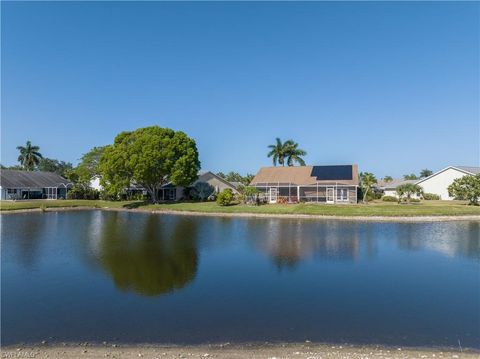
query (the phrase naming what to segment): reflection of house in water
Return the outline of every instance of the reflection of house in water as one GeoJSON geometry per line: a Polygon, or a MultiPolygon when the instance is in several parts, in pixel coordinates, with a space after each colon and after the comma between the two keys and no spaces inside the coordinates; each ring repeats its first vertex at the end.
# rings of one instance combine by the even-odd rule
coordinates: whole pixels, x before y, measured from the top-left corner
{"type": "Polygon", "coordinates": [[[443,254],[452,257],[461,255],[465,257],[480,258],[480,223],[476,222],[448,222],[446,223],[429,223],[407,224],[397,224],[397,229],[395,232],[395,238],[400,248],[404,248],[410,250],[416,250],[429,249],[443,254]]]}
{"type": "Polygon", "coordinates": [[[252,242],[254,246],[271,256],[276,264],[280,267],[286,266],[291,267],[295,266],[298,262],[312,258],[320,258],[328,260],[355,260],[360,254],[358,230],[354,224],[347,224],[343,222],[326,222],[298,220],[270,219],[266,221],[249,221],[249,228],[257,235],[247,238],[252,242]]]}
{"type": "Polygon", "coordinates": [[[158,295],[182,288],[194,279],[197,271],[198,257],[196,242],[196,222],[182,217],[167,217],[152,215],[143,215],[115,212],[99,213],[100,217],[94,220],[90,228],[90,247],[91,253],[95,260],[106,272],[110,274],[116,286],[124,291],[132,290],[141,294],[151,296],[158,295]]]}

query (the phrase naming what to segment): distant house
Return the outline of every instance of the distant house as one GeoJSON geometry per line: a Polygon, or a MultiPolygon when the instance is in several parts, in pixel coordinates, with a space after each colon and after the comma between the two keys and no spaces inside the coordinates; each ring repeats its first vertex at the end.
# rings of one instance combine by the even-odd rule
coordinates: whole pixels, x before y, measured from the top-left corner
{"type": "MultiPolygon", "coordinates": [[[[385,181],[381,180],[376,184],[376,188],[378,188],[378,190],[383,191],[384,196],[388,196],[397,197],[396,188],[401,185],[409,183],[413,183],[414,184],[418,182],[418,178],[417,180],[415,180],[394,179],[390,181],[385,181]]],[[[412,196],[415,197],[417,196],[412,196]]]]}
{"type": "Polygon", "coordinates": [[[450,200],[454,199],[448,195],[448,187],[452,184],[455,179],[468,175],[474,175],[480,173],[480,167],[454,166],[449,166],[427,177],[414,180],[407,180],[395,179],[389,182],[379,181],[377,187],[378,189],[383,191],[385,196],[393,196],[397,197],[396,188],[400,185],[407,183],[411,183],[416,184],[422,187],[424,193],[431,193],[439,196],[441,200],[450,200]]]}
{"type": "Polygon", "coordinates": [[[451,200],[455,198],[449,196],[448,191],[448,187],[452,184],[455,179],[460,178],[467,175],[475,175],[480,173],[480,167],[456,166],[449,166],[435,173],[428,177],[420,179],[415,183],[422,187],[425,193],[430,193],[438,195],[443,200],[451,200]]]}
{"type": "Polygon", "coordinates": [[[73,186],[68,180],[55,173],[39,171],[27,171],[2,169],[0,172],[0,200],[42,199],[55,199],[66,198],[67,190],[73,186]]]}
{"type": "MultiPolygon", "coordinates": [[[[237,186],[229,182],[215,174],[212,172],[208,171],[199,173],[198,179],[189,186],[194,187],[197,183],[201,182],[209,184],[213,188],[214,193],[218,193],[222,191],[227,188],[231,189],[234,194],[239,194],[237,186]]],[[[159,201],[171,201],[180,200],[185,198],[185,187],[180,186],[176,186],[171,183],[168,183],[159,190],[158,197],[159,201]]]]}
{"type": "Polygon", "coordinates": [[[269,203],[285,202],[299,202],[301,201],[333,204],[334,203],[357,203],[357,191],[359,184],[357,165],[334,165],[332,166],[307,166],[285,167],[262,167],[255,176],[250,185],[255,187],[260,190],[267,199],[269,203]]]}

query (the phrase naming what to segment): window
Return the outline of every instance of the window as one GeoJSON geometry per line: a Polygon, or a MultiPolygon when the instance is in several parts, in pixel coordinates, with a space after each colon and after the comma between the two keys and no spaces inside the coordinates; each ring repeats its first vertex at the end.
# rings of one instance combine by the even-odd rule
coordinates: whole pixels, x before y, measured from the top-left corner
{"type": "Polygon", "coordinates": [[[348,201],[348,189],[344,188],[340,188],[338,189],[337,190],[337,202],[344,202],[348,201]]]}

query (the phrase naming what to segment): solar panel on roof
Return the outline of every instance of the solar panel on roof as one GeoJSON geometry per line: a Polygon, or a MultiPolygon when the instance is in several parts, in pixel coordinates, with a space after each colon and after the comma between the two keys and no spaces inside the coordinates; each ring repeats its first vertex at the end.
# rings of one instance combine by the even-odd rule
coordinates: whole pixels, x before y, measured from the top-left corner
{"type": "Polygon", "coordinates": [[[320,181],[323,180],[352,180],[352,165],[337,165],[335,166],[313,166],[311,175],[320,181]]]}

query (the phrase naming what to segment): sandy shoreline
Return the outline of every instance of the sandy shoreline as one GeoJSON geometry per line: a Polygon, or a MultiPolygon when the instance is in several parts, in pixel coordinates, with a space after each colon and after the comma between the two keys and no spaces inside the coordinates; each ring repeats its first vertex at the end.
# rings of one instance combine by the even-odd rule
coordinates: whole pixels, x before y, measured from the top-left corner
{"type": "Polygon", "coordinates": [[[12,214],[38,212],[78,211],[81,210],[96,210],[113,211],[134,212],[160,214],[192,216],[221,217],[261,218],[309,219],[328,220],[356,221],[363,222],[431,222],[458,221],[480,221],[480,215],[436,216],[346,216],[324,215],[296,214],[279,214],[257,213],[234,213],[212,212],[183,211],[159,209],[147,209],[137,208],[133,209],[125,208],[91,207],[84,206],[78,207],[52,207],[44,209],[38,208],[0,211],[0,215],[7,214],[12,214]]]}
{"type": "Polygon", "coordinates": [[[473,358],[479,356],[479,351],[432,348],[410,348],[371,346],[334,345],[305,343],[291,344],[254,344],[232,345],[228,344],[185,346],[139,345],[115,345],[104,343],[104,345],[90,345],[86,344],[74,345],[69,344],[43,345],[30,346],[26,345],[2,347],[2,358],[83,358],[87,359],[100,358],[115,358],[119,359],[130,358],[221,358],[227,359],[246,358],[272,359],[277,358],[328,358],[337,359],[350,358],[355,359],[388,358],[392,359],[425,358],[473,358]]]}

